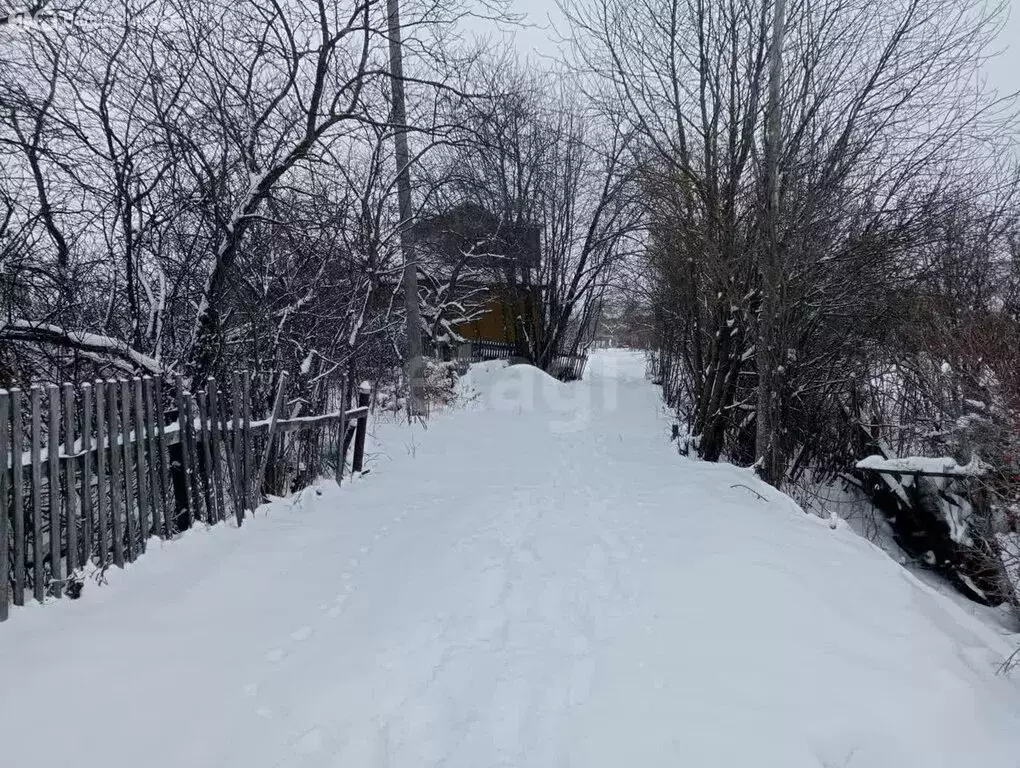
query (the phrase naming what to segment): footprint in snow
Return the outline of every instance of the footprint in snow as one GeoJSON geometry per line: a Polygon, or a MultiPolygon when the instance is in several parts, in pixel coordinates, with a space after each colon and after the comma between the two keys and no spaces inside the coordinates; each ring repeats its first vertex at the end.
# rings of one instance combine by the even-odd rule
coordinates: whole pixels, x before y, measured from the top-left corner
{"type": "Polygon", "coordinates": [[[310,626],[303,626],[291,633],[290,632],[290,637],[296,641],[303,641],[307,639],[312,635],[313,631],[310,626]]]}
{"type": "Polygon", "coordinates": [[[348,596],[345,592],[337,595],[334,601],[334,606],[327,611],[327,616],[331,618],[336,618],[343,612],[343,608],[348,596]]]}
{"type": "Polygon", "coordinates": [[[294,746],[297,752],[302,755],[311,755],[321,751],[324,745],[324,741],[322,731],[317,728],[313,728],[300,735],[294,744],[294,746]]]}
{"type": "Polygon", "coordinates": [[[278,663],[283,660],[286,656],[286,652],[281,649],[277,648],[269,651],[266,656],[267,660],[272,663],[278,663]]]}

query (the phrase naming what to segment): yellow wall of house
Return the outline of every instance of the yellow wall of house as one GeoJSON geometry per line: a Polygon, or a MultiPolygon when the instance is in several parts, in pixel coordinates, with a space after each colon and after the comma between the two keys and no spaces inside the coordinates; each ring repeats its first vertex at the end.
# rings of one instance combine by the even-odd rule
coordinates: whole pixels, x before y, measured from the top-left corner
{"type": "Polygon", "coordinates": [[[519,315],[525,315],[532,306],[532,302],[525,298],[519,301],[520,308],[516,311],[509,301],[499,296],[492,296],[488,300],[484,314],[470,322],[462,324],[456,327],[456,331],[465,339],[516,343],[517,327],[514,319],[519,315]]]}

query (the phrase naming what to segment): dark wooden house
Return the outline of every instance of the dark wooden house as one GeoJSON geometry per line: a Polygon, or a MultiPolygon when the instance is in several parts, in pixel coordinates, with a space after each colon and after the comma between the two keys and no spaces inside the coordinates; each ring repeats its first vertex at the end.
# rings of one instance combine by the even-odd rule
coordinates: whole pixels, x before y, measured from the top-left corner
{"type": "Polygon", "coordinates": [[[474,319],[452,325],[454,331],[464,339],[507,343],[521,348],[527,327],[535,324],[540,307],[541,293],[538,277],[541,253],[541,232],[538,226],[531,224],[512,224],[478,204],[467,202],[420,221],[415,228],[415,239],[418,257],[423,269],[449,277],[463,291],[484,290],[484,310],[474,319]]]}

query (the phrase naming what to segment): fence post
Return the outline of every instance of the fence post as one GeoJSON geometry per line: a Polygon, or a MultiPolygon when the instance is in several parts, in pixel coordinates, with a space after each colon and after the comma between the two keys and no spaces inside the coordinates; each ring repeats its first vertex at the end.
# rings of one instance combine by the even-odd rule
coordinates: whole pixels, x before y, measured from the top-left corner
{"type": "Polygon", "coordinates": [[[139,552],[144,553],[147,546],[147,542],[151,532],[151,522],[149,506],[148,471],[146,460],[146,443],[150,432],[145,413],[143,393],[143,383],[141,377],[133,377],[132,383],[135,417],[135,446],[136,482],[138,502],[138,518],[139,552]]]}
{"type": "Polygon", "coordinates": [[[131,399],[131,382],[127,379],[119,379],[121,412],[121,439],[123,476],[125,491],[123,499],[124,503],[124,515],[127,547],[126,545],[127,558],[129,562],[135,562],[138,553],[137,544],[137,532],[139,527],[136,520],[135,485],[135,471],[131,437],[132,416],[131,399]]]}
{"type": "Polygon", "coordinates": [[[265,474],[269,457],[272,449],[277,423],[283,408],[288,377],[288,371],[281,369],[277,392],[270,418],[265,445],[254,480],[254,493],[261,499],[263,479],[265,474]]]}
{"type": "Polygon", "coordinates": [[[239,527],[244,522],[245,495],[243,481],[243,465],[241,429],[241,395],[242,389],[240,371],[233,371],[231,375],[231,406],[232,422],[231,441],[232,445],[233,489],[235,512],[239,527]]]}
{"type": "Polygon", "coordinates": [[[253,463],[253,452],[251,420],[252,407],[251,394],[251,371],[245,370],[242,375],[242,389],[243,431],[242,435],[243,461],[242,479],[243,483],[243,497],[246,508],[253,510],[258,506],[252,486],[252,476],[254,472],[253,463]]]}
{"type": "Polygon", "coordinates": [[[91,560],[93,549],[93,516],[92,493],[93,462],[92,453],[93,440],[92,417],[93,413],[92,396],[92,387],[91,383],[84,383],[81,388],[82,447],[83,453],[82,459],[81,506],[82,523],[81,552],[80,565],[88,565],[91,560]]]}
{"type": "Polygon", "coordinates": [[[202,519],[202,493],[201,484],[199,480],[200,474],[195,426],[195,411],[194,394],[186,392],[183,399],[185,432],[183,436],[186,440],[182,443],[189,503],[189,510],[187,526],[190,530],[196,519],[202,519]]]}
{"type": "Polygon", "coordinates": [[[106,382],[106,408],[108,421],[107,436],[109,444],[109,468],[111,543],[114,564],[122,569],[125,563],[124,552],[124,527],[122,491],[121,492],[123,474],[121,466],[122,451],[119,445],[120,425],[118,398],[119,387],[116,380],[111,379],[106,382]]]}
{"type": "Polygon", "coordinates": [[[212,468],[218,520],[226,520],[226,508],[224,492],[225,485],[222,466],[224,438],[219,409],[216,380],[212,377],[208,377],[206,381],[206,402],[208,410],[210,438],[213,467],[212,468]]]}
{"type": "MultiPolygon", "coordinates": [[[[65,451],[64,466],[64,505],[66,525],[66,553],[67,575],[70,579],[79,566],[78,515],[78,507],[79,501],[76,488],[77,475],[76,468],[78,461],[72,457],[75,453],[75,405],[73,384],[64,383],[62,389],[64,404],[64,447],[65,451]]],[[[85,439],[82,435],[82,450],[84,451],[85,439]]]]}
{"type": "Polygon", "coordinates": [[[97,514],[95,539],[99,565],[104,566],[109,562],[109,526],[111,502],[107,500],[107,491],[110,487],[108,472],[108,452],[107,448],[108,426],[105,401],[105,383],[101,380],[97,380],[94,386],[95,402],[97,500],[97,514]]]}
{"type": "MultiPolygon", "coordinates": [[[[8,506],[8,482],[9,471],[8,467],[9,449],[9,415],[8,392],[0,388],[0,621],[6,620],[8,613],[9,572],[8,527],[9,523],[8,506]]],[[[21,457],[17,455],[16,460],[20,462],[21,457]]]]}
{"type": "Polygon", "coordinates": [[[47,455],[49,514],[50,582],[50,594],[58,599],[62,596],[63,582],[62,553],[62,526],[60,482],[60,464],[59,460],[60,446],[59,436],[61,407],[59,386],[50,383],[47,387],[48,422],[47,445],[47,455]]]}
{"type": "Polygon", "coordinates": [[[193,505],[190,467],[188,463],[188,434],[187,417],[185,407],[183,375],[177,374],[175,381],[175,395],[178,417],[178,437],[177,448],[179,452],[179,461],[176,466],[174,483],[175,493],[175,513],[174,517],[175,529],[179,532],[190,528],[193,521],[193,505]]]}
{"type": "MultiPolygon", "coordinates": [[[[352,469],[354,473],[363,471],[364,448],[367,425],[367,410],[359,415],[357,419],[352,469]]],[[[370,397],[370,387],[368,382],[363,382],[359,388],[358,403],[359,408],[368,408],[370,397]]]]}
{"type": "Polygon", "coordinates": [[[13,565],[14,591],[12,598],[14,605],[20,606],[24,605],[24,595],[26,580],[26,535],[24,509],[24,493],[23,478],[24,474],[23,453],[24,449],[22,407],[22,390],[13,388],[10,392],[11,419],[12,493],[13,516],[12,525],[14,561],[13,565]]]}
{"type": "Polygon", "coordinates": [[[43,536],[42,492],[43,484],[42,478],[41,407],[42,388],[34,384],[31,389],[31,426],[30,430],[31,450],[30,459],[31,463],[33,556],[33,591],[35,599],[42,604],[45,600],[43,536]]]}
{"type": "Polygon", "coordinates": [[[161,517],[164,513],[163,505],[164,501],[164,496],[160,487],[159,454],[157,447],[156,429],[157,415],[154,402],[153,393],[154,383],[152,377],[144,377],[142,383],[143,389],[144,409],[147,415],[145,431],[147,436],[149,480],[148,484],[152,502],[151,517],[151,531],[145,535],[161,536],[163,529],[161,517]]]}
{"type": "Polygon", "coordinates": [[[170,539],[173,535],[176,518],[176,491],[171,479],[169,448],[166,436],[166,420],[165,405],[163,397],[163,377],[156,377],[154,381],[155,418],[156,422],[159,463],[160,485],[163,495],[162,509],[163,529],[163,535],[164,539],[170,539]],[[168,498],[174,509],[166,506],[168,498]]]}
{"type": "Polygon", "coordinates": [[[211,442],[211,431],[208,419],[207,397],[205,392],[198,391],[194,396],[197,406],[199,425],[198,433],[202,451],[201,455],[204,469],[202,474],[202,489],[205,495],[206,517],[206,523],[213,526],[219,519],[215,486],[215,477],[213,469],[213,456],[211,442]]]}

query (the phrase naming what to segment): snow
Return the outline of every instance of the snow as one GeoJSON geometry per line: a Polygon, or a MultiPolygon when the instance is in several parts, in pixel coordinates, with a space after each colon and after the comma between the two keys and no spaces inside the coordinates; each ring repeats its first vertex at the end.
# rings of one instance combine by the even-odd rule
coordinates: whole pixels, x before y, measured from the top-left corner
{"type": "Polygon", "coordinates": [[[158,361],[133,349],[122,340],[107,336],[83,331],[67,330],[52,324],[20,319],[11,319],[0,323],[0,332],[10,329],[10,334],[26,333],[28,340],[38,340],[43,344],[49,339],[64,339],[71,345],[96,352],[118,354],[130,360],[137,366],[152,374],[159,374],[164,371],[158,361]],[[38,339],[32,335],[38,333],[38,339]]]}
{"type": "Polygon", "coordinates": [[[420,768],[687,766],[791,768],[979,765],[985,768],[1016,766],[1020,752],[1020,689],[1016,680],[994,674],[1015,641],[912,575],[840,521],[816,519],[742,469],[681,459],[670,443],[657,389],[644,380],[641,355],[607,349],[593,354],[585,380],[564,385],[530,367],[494,362],[475,366],[460,386],[465,408],[439,414],[426,428],[373,418],[368,474],[338,488],[330,483],[264,507],[239,530],[229,525],[192,531],[173,543],[151,542],[146,556],[99,587],[89,582],[80,600],[18,609],[0,630],[0,738],[10,765],[130,768],[325,766],[420,768]]]}
{"type": "Polygon", "coordinates": [[[965,465],[958,464],[956,460],[950,457],[920,457],[914,456],[908,457],[887,459],[875,454],[858,461],[856,469],[865,469],[880,472],[891,472],[952,475],[963,477],[984,475],[984,466],[976,455],[965,465]]]}

